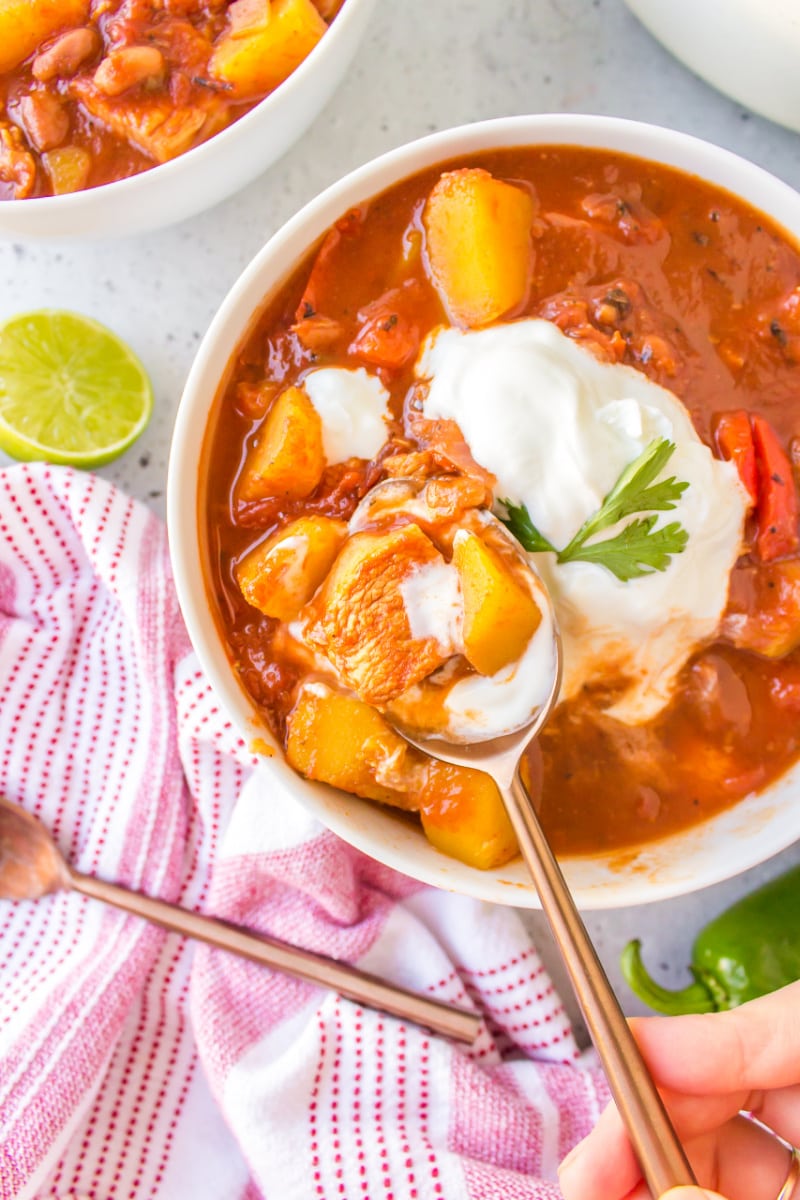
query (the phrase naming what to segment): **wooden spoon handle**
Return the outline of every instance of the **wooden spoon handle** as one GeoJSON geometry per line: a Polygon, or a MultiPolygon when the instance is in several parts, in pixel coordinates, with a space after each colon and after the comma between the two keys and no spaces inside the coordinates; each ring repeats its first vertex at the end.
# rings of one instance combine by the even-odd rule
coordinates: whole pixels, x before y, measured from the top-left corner
{"type": "Polygon", "coordinates": [[[475,1040],[481,1021],[479,1014],[422,996],[343,963],[250,931],[222,920],[195,913],[160,899],[152,898],[105,881],[70,870],[70,884],[77,891],[110,904],[170,930],[275,969],[312,984],[329,988],[354,1001],[426,1027],[437,1033],[470,1043],[475,1040]]]}
{"type": "Polygon", "coordinates": [[[501,790],[507,811],[571,982],[579,1005],[605,1071],[614,1100],[623,1119],[647,1183],[654,1197],[660,1197],[672,1187],[697,1183],[684,1152],[577,909],[560,868],[541,827],[530,798],[517,771],[509,788],[501,790]]]}

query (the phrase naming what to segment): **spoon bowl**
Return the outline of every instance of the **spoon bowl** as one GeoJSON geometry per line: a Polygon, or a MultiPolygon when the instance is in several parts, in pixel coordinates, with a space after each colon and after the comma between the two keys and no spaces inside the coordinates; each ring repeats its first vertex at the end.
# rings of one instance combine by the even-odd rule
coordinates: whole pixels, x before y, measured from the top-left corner
{"type": "Polygon", "coordinates": [[[69,869],[45,827],[37,818],[20,807],[0,797],[0,897],[15,900],[35,900],[70,886],[69,869]]]}

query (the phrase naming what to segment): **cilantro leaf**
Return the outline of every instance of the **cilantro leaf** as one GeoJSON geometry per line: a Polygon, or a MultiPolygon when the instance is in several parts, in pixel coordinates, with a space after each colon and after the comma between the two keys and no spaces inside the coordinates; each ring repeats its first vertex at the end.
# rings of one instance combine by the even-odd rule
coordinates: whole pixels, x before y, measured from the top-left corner
{"type": "Polygon", "coordinates": [[[627,524],[613,537],[589,544],[582,544],[569,552],[563,551],[558,555],[559,562],[576,561],[593,562],[603,566],[623,582],[659,571],[664,571],[669,565],[672,556],[683,551],[688,541],[688,532],[676,521],[656,530],[652,529],[657,519],[654,514],[644,518],[637,518],[627,524]]]}
{"type": "Polygon", "coordinates": [[[533,553],[547,551],[556,552],[554,547],[540,532],[533,524],[528,511],[525,505],[515,505],[508,499],[501,501],[506,510],[508,515],[506,519],[500,518],[506,526],[527,552],[533,553]]]}
{"type": "Polygon", "coordinates": [[[596,513],[587,519],[566,547],[559,552],[535,527],[524,504],[516,505],[508,500],[501,501],[508,515],[501,519],[525,550],[531,553],[551,551],[556,554],[558,562],[585,561],[604,566],[623,582],[667,568],[672,556],[683,551],[688,541],[688,532],[677,521],[655,530],[656,512],[673,510],[689,484],[673,477],[656,481],[675,450],[675,444],[660,436],[650,442],[638,457],[626,467],[596,513]],[[634,513],[649,513],[630,522],[611,537],[589,543],[590,538],[634,513]]]}
{"type": "Polygon", "coordinates": [[[569,561],[574,557],[575,551],[596,533],[616,523],[625,516],[639,512],[672,510],[689,484],[685,482],[677,482],[674,476],[654,484],[655,479],[662,470],[675,450],[675,444],[664,438],[656,438],[648,444],[639,456],[626,467],[596,513],[586,520],[560,556],[560,561],[569,561]]]}

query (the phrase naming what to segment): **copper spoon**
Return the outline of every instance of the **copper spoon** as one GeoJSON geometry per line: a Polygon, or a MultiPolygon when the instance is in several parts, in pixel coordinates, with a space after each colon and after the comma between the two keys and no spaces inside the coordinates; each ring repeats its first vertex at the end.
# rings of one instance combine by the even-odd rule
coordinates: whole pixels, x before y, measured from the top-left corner
{"type": "MultiPolygon", "coordinates": [[[[652,1195],[657,1198],[674,1186],[695,1184],[694,1175],[593,945],[519,773],[519,764],[524,750],[541,729],[558,699],[561,677],[561,648],[550,598],[527,558],[523,560],[532,577],[532,591],[549,605],[554,636],[553,675],[547,699],[533,711],[524,727],[494,737],[491,730],[470,742],[447,740],[407,726],[389,711],[384,714],[413,746],[445,762],[480,769],[492,777],[497,785],[589,1031],[603,1065],[612,1093],[652,1195]]],[[[377,485],[368,515],[379,511],[381,502],[391,508],[403,486],[418,491],[414,481],[393,480],[389,485],[377,485]]]]}
{"type": "Polygon", "coordinates": [[[417,994],[348,965],[225,922],[75,871],[65,860],[44,825],[34,816],[0,795],[0,899],[34,900],[60,890],[73,890],[105,902],[165,928],[270,967],[314,985],[330,988],[348,999],[410,1021],[460,1041],[473,1043],[482,1021],[478,1014],[417,994]]]}

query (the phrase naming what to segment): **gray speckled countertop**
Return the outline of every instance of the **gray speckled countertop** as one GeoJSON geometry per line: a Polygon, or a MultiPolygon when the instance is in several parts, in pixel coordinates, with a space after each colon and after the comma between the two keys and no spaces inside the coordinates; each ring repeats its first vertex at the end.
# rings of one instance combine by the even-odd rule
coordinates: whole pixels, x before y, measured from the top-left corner
{"type": "MultiPolygon", "coordinates": [[[[213,210],[171,229],[136,239],[70,245],[0,243],[0,318],[34,307],[61,306],[83,311],[108,323],[138,351],[153,377],[157,411],[138,445],[103,473],[162,515],[170,434],[183,383],[200,339],[227,290],[266,238],[293,212],[336,178],[381,152],[435,129],[496,116],[544,111],[601,113],[640,119],[690,132],[738,152],[800,188],[800,136],[764,121],[709,88],[675,61],[649,36],[619,0],[379,0],[371,25],[345,82],[324,113],[289,154],[242,193],[213,210]]],[[[685,966],[694,934],[709,919],[746,891],[800,860],[800,844],[736,879],[678,900],[587,915],[587,924],[627,1012],[643,1011],[620,979],[617,964],[620,949],[634,933],[643,937],[648,960],[663,982],[675,987],[686,981],[685,966]]],[[[557,978],[560,974],[540,913],[525,916],[557,978]]]]}

